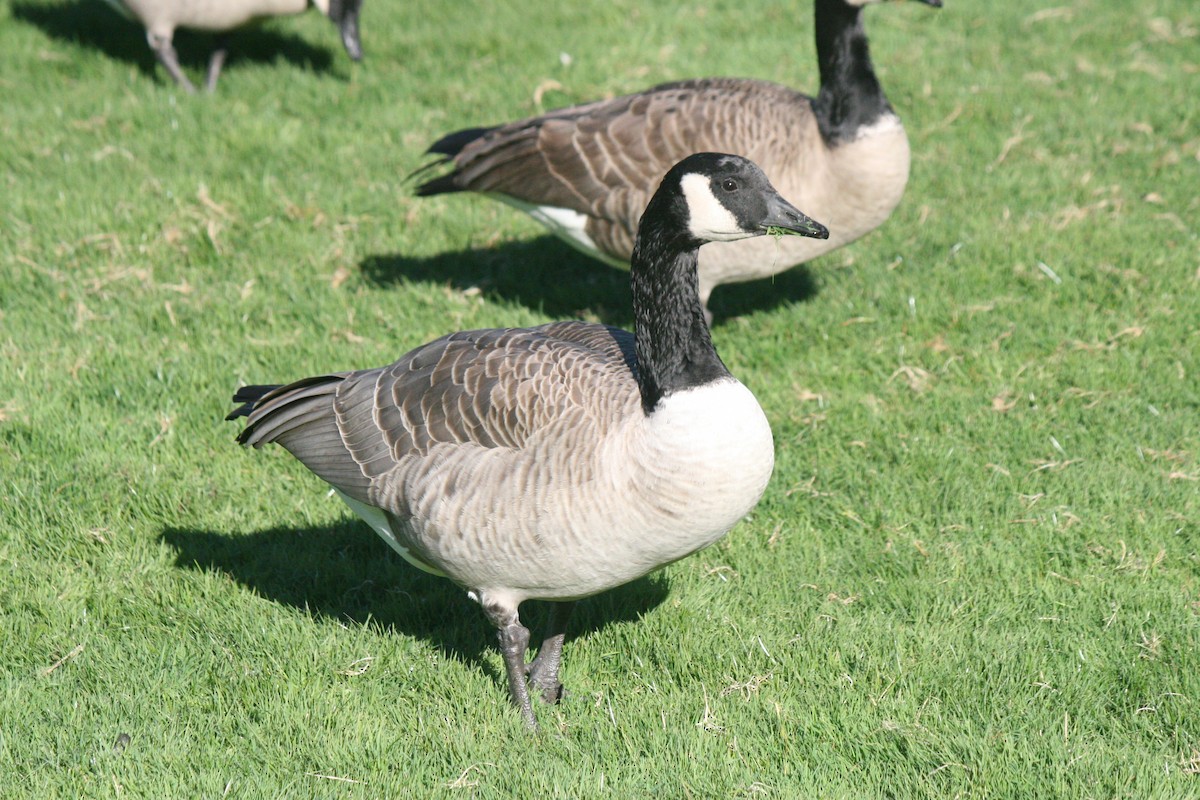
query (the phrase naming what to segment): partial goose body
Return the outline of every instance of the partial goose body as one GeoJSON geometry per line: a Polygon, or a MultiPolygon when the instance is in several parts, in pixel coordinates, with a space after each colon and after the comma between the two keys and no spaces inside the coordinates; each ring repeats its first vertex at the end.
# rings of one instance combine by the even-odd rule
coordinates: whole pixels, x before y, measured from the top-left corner
{"type": "Polygon", "coordinates": [[[716,285],[770,276],[853,241],[881,225],[900,201],[908,179],[911,150],[903,127],[873,73],[860,8],[878,0],[815,0],[815,22],[821,89],[816,99],[766,81],[728,78],[699,79],[661,85],[639,93],[561,110],[501,126],[453,132],[432,145],[428,152],[443,157],[428,167],[448,162],[452,171],[420,184],[418,196],[463,191],[479,192],[522,209],[579,250],[618,266],[628,264],[641,212],[663,170],[690,152],[710,150],[739,152],[759,164],[782,193],[821,219],[830,228],[829,240],[786,238],[780,241],[753,239],[714,244],[700,251],[699,292],[704,306],[716,285]]]}
{"type": "Polygon", "coordinates": [[[463,585],[499,630],[512,698],[531,725],[535,724],[525,677],[550,701],[559,697],[558,665],[569,602],[627,582],[715,542],[757,503],[774,467],[770,427],[752,393],[730,375],[712,345],[696,292],[696,254],[702,242],[761,235],[770,225],[816,237],[825,231],[780,198],[758,168],[741,157],[699,153],[672,168],[646,210],[631,260],[636,334],[586,322],[561,322],[530,328],[457,332],[412,351],[388,367],[312,378],[281,387],[246,386],[234,397],[250,420],[238,440],[253,447],[277,441],[336,489],[349,506],[409,562],[463,585]],[[519,621],[518,605],[530,597],[562,602],[550,633],[531,665],[524,660],[529,634],[519,621]]]}
{"type": "MultiPolygon", "coordinates": [[[[173,36],[177,27],[219,33],[226,33],[249,24],[273,17],[299,14],[314,6],[339,27],[345,48],[352,59],[360,60],[362,55],[358,23],[362,0],[104,0],[122,14],[142,24],[146,30],[148,43],[160,61],[180,86],[190,93],[196,89],[183,73],[173,46],[173,36]]],[[[205,87],[210,91],[214,89],[227,53],[223,41],[210,59],[205,87]]]]}

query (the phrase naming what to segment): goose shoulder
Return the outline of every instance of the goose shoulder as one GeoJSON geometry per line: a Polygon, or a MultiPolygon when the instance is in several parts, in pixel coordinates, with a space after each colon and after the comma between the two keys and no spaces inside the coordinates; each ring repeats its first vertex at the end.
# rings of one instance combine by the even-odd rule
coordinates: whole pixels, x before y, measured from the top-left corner
{"type": "Polygon", "coordinates": [[[437,444],[451,443],[515,449],[524,448],[532,437],[558,421],[583,415],[615,415],[635,406],[638,388],[630,368],[633,358],[633,335],[619,329],[593,323],[561,322],[525,329],[489,329],[454,333],[414,350],[389,367],[348,385],[339,395],[339,407],[360,409],[368,400],[375,405],[378,426],[394,454],[426,454],[437,444]]]}
{"type": "Polygon", "coordinates": [[[258,404],[243,435],[244,443],[256,446],[276,440],[319,475],[359,501],[370,501],[379,480],[406,458],[428,456],[439,444],[481,449],[520,449],[551,427],[586,426],[592,435],[602,435],[607,424],[638,409],[638,387],[632,366],[634,337],[626,332],[598,324],[566,322],[525,329],[491,329],[453,333],[415,349],[387,367],[309,379],[275,391],[258,404]]]}

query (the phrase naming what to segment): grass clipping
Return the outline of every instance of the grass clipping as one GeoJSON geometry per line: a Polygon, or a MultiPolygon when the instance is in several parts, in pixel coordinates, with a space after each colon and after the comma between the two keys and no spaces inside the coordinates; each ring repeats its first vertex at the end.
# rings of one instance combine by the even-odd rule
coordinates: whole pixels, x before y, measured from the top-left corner
{"type": "Polygon", "coordinates": [[[799,236],[804,235],[800,232],[791,230],[786,228],[775,226],[766,226],[766,234],[777,240],[782,237],[792,235],[799,236]]]}

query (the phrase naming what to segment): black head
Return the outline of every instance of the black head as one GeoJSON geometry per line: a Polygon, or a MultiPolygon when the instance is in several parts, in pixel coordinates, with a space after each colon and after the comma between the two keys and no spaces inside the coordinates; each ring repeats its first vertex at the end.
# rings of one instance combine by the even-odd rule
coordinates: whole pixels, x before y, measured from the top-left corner
{"type": "Polygon", "coordinates": [[[712,241],[730,241],[762,235],[769,232],[790,233],[817,238],[828,238],[828,231],[824,226],[808,217],[779,195],[760,168],[750,160],[740,156],[714,153],[698,153],[683,159],[668,172],[648,206],[641,223],[667,224],[678,228],[677,235],[684,235],[697,244],[712,241]]]}
{"type": "Polygon", "coordinates": [[[327,16],[339,29],[346,52],[355,61],[361,60],[363,55],[359,30],[359,17],[363,0],[329,0],[327,16]]]}

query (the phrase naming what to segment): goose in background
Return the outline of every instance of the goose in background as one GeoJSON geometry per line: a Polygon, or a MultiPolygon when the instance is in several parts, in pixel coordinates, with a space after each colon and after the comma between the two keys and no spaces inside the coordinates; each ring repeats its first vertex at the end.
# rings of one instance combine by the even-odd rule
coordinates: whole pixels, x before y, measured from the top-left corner
{"type": "Polygon", "coordinates": [[[227,33],[253,22],[271,17],[298,14],[314,6],[338,27],[347,53],[355,62],[362,59],[359,24],[362,0],[104,0],[121,14],[145,26],[148,43],[158,59],[182,89],[194,94],[195,88],[182,71],[173,44],[174,31],[180,27],[221,34],[217,48],[210,57],[205,86],[208,91],[213,91],[227,55],[227,33]]]}
{"type": "MultiPolygon", "coordinates": [[[[634,94],[560,110],[504,125],[455,131],[434,143],[426,154],[441,156],[416,172],[420,174],[448,163],[452,170],[418,185],[418,196],[467,191],[482,193],[521,209],[576,248],[619,267],[629,264],[639,217],[664,170],[690,152],[713,150],[741,153],[760,165],[780,192],[829,227],[828,240],[790,237],[778,242],[763,238],[711,245],[700,252],[699,297],[705,309],[714,286],[771,276],[857,239],[884,223],[901,198],[909,175],[910,151],[905,131],[876,78],[861,17],[862,7],[882,0],[815,0],[815,33],[820,81],[816,99],[773,83],[746,79],[712,78],[669,83],[634,94]]],[[[919,0],[931,6],[941,7],[941,0],[919,0]]]]}
{"type": "Polygon", "coordinates": [[[768,422],[753,395],[729,373],[713,345],[697,294],[696,259],[701,244],[786,232],[823,237],[828,232],[778,195],[758,166],[739,156],[706,153],[691,155],[669,170],[644,212],[632,254],[631,281],[636,333],[576,320],[526,328],[457,332],[417,348],[385,368],[318,376],[283,386],[244,386],[233,398],[242,405],[228,417],[249,417],[237,441],[255,447],[277,442],[328,483],[356,513],[407,561],[464,587],[498,632],[511,698],[530,727],[536,727],[529,689],[551,703],[561,696],[559,668],[566,625],[574,601],[631,581],[717,541],[758,502],[773,469],[773,440],[768,422]],[[549,630],[533,662],[524,661],[530,637],[517,612],[526,598],[556,602],[549,630]]]}

